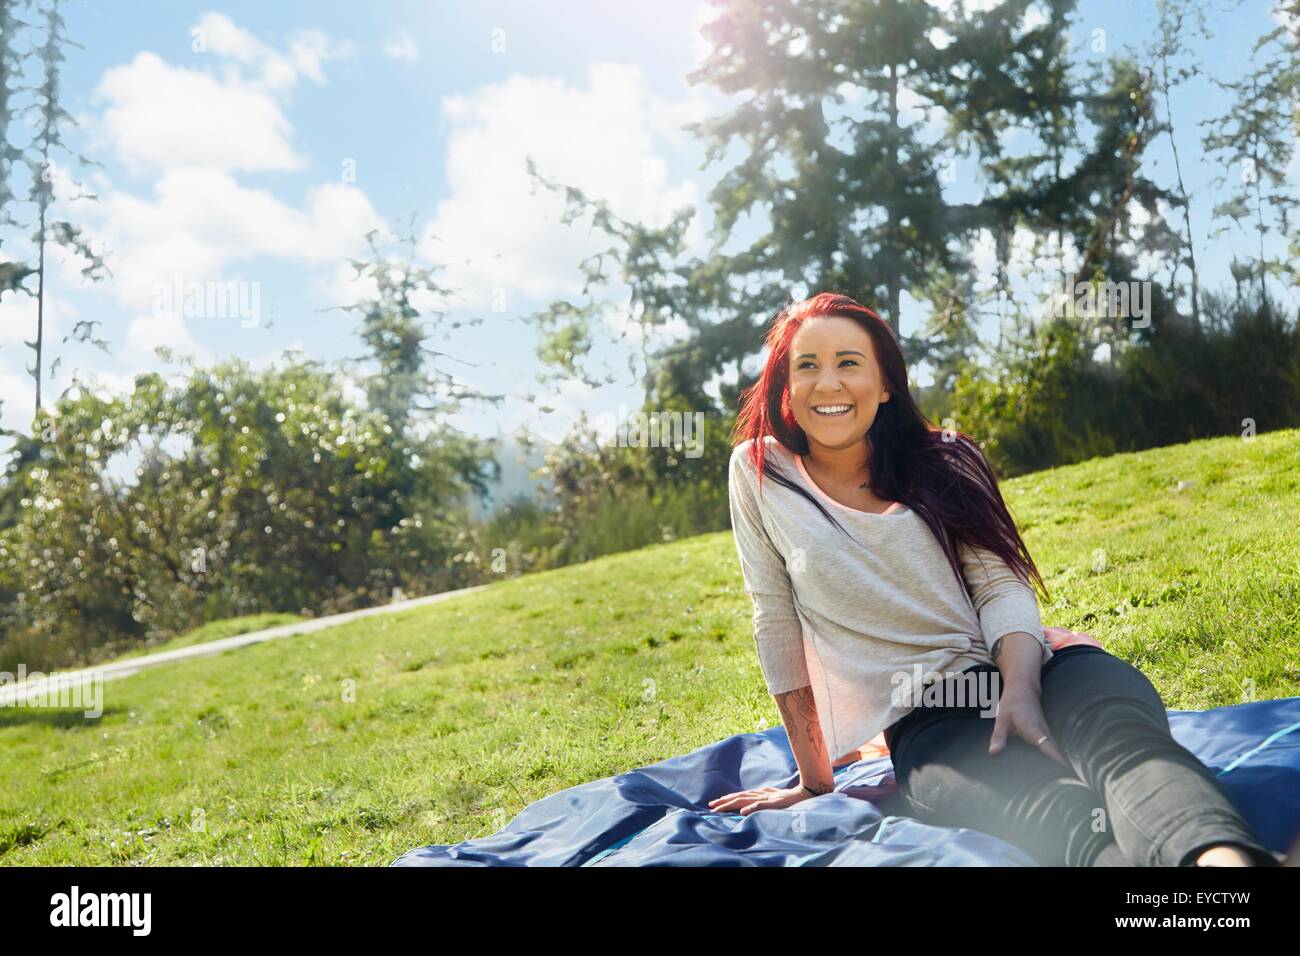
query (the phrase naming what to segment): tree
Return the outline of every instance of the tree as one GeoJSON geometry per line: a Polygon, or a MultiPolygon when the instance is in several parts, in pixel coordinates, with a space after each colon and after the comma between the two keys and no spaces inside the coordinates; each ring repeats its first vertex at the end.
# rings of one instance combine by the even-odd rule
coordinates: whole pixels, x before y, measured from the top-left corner
{"type": "MultiPolygon", "coordinates": [[[[749,93],[747,99],[723,114],[687,127],[707,141],[709,163],[719,158],[736,138],[746,145],[745,157],[725,174],[709,196],[715,212],[715,249],[719,248],[744,214],[766,212],[770,228],[727,264],[733,275],[775,277],[817,289],[836,289],[879,306],[898,338],[901,291],[926,286],[934,275],[964,268],[962,256],[951,248],[942,192],[941,145],[924,142],[917,125],[903,123],[903,99],[922,99],[938,60],[929,33],[940,24],[940,14],[926,3],[882,0],[804,4],[789,0],[720,3],[719,17],[703,29],[715,48],[687,81],[709,83],[726,94],[749,93]],[[843,105],[852,94],[855,107],[839,119],[828,117],[828,108],[843,105]]],[[[763,301],[760,309],[782,304],[763,301]]]]}
{"type": "Polygon", "coordinates": [[[327,613],[388,601],[395,586],[417,594],[450,586],[461,516],[448,504],[462,499],[479,466],[471,455],[395,434],[383,410],[359,408],[344,396],[341,375],[317,362],[297,362],[256,370],[235,358],[203,369],[187,361],[185,373],[171,383],[158,373],[137,376],[131,395],[104,399],[77,384],[60,398],[49,421],[33,436],[19,436],[0,496],[0,591],[17,597],[0,607],[0,632],[10,647],[0,649],[0,663],[21,644],[31,661],[82,662],[105,649],[185,630],[207,620],[255,612],[327,613]],[[109,464],[124,457],[138,461],[134,474],[122,479],[109,464]]]}
{"type": "MultiPolygon", "coordinates": [[[[990,179],[986,197],[957,211],[970,226],[988,230],[995,237],[998,294],[1014,303],[1019,331],[1022,311],[1011,293],[1008,274],[1011,240],[1018,230],[1030,238],[1035,263],[1045,239],[1053,239],[1063,275],[1068,272],[1068,243],[1081,255],[1072,272],[1085,280],[1127,280],[1135,265],[1122,249],[1130,243],[1149,252],[1173,252],[1175,241],[1160,210],[1160,202],[1177,207],[1179,199],[1140,175],[1143,153],[1160,129],[1151,110],[1152,77],[1128,58],[1112,54],[1080,75],[1074,67],[1077,54],[1071,22],[1075,0],[1046,0],[1047,16],[1034,26],[1027,19],[1035,0],[1009,0],[986,12],[954,17],[949,28],[955,39],[944,49],[946,84],[940,79],[931,95],[949,114],[948,134],[956,143],[974,148],[980,172],[990,179]],[[1026,143],[1012,155],[1005,142],[1016,131],[1026,143]],[[1132,215],[1135,204],[1143,208],[1145,225],[1137,226],[1132,215]]],[[[1086,47],[1094,54],[1108,54],[1105,32],[1099,29],[1091,32],[1086,47]]],[[[1038,302],[1027,313],[1030,336],[1043,309],[1038,302]]]]}
{"type": "MultiPolygon", "coordinates": [[[[47,246],[51,241],[86,261],[81,275],[95,281],[107,275],[107,266],[81,228],[66,220],[56,220],[51,217],[57,199],[53,185],[55,153],[67,154],[84,166],[92,162],[69,149],[63,141],[63,127],[76,121],[61,105],[60,75],[64,46],[79,46],[68,38],[65,23],[59,11],[60,0],[49,0],[42,14],[44,37],[34,52],[41,65],[41,81],[34,91],[36,101],[27,108],[36,114],[36,125],[32,140],[25,151],[18,154],[8,140],[8,129],[4,129],[5,155],[11,159],[21,154],[32,175],[28,199],[35,205],[36,227],[30,238],[35,248],[37,260],[34,267],[13,263],[3,281],[10,288],[24,288],[21,281],[29,275],[37,276],[35,339],[25,342],[34,354],[34,362],[28,369],[35,382],[35,415],[39,418],[42,408],[43,361],[45,352],[45,317],[48,295],[47,246]]],[[[97,320],[79,320],[64,340],[88,341],[107,352],[107,342],[96,337],[97,320]]],[[[17,24],[9,0],[5,0],[7,22],[17,24]]],[[[95,198],[80,192],[75,198],[95,198]]]]}
{"type": "MultiPolygon", "coordinates": [[[[1201,326],[1199,281],[1191,219],[1191,199],[1184,181],[1182,165],[1174,132],[1172,92],[1184,81],[1203,72],[1194,60],[1184,66],[1175,66],[1174,60],[1185,52],[1186,21],[1194,14],[1201,34],[1208,40],[1214,35],[1205,26],[1205,12],[1200,0],[1158,0],[1159,30],[1151,45],[1150,56],[1160,64],[1155,93],[1163,99],[1165,115],[1162,127],[1167,133],[1173,157],[1177,188],[1183,211],[1185,254],[1177,264],[1186,264],[1190,274],[1190,304],[1193,328],[1199,330],[1201,326]]],[[[1171,287],[1176,283],[1176,270],[1171,276],[1171,287]]]]}
{"type": "Polygon", "coordinates": [[[1249,226],[1255,231],[1259,255],[1249,272],[1255,276],[1262,296],[1266,295],[1266,280],[1269,274],[1293,283],[1300,274],[1290,257],[1269,257],[1266,239],[1274,233],[1285,239],[1291,238],[1290,216],[1298,202],[1287,178],[1288,167],[1295,153],[1296,134],[1300,131],[1300,117],[1295,98],[1300,89],[1300,42],[1295,31],[1300,19],[1300,2],[1278,3],[1277,11],[1291,15],[1291,26],[1280,26],[1258,40],[1252,51],[1265,59],[1236,81],[1214,81],[1234,97],[1228,111],[1201,124],[1209,128],[1201,140],[1206,151],[1220,155],[1226,171],[1212,179],[1218,186],[1234,180],[1229,197],[1215,206],[1211,215],[1217,220],[1231,220],[1209,234],[1213,239],[1234,226],[1244,232],[1249,226]],[[1230,177],[1228,170],[1237,170],[1236,177],[1230,177]]]}
{"type": "Polygon", "coordinates": [[[621,220],[578,188],[542,182],[567,196],[565,223],[583,214],[616,242],[583,264],[587,302],[558,301],[539,316],[543,357],[557,372],[597,384],[578,362],[593,349],[592,322],[606,306],[588,295],[593,285],[618,283],[628,289],[627,311],[642,323],[642,381],[658,407],[710,408],[732,407],[771,314],[790,300],[789,282],[802,281],[811,289],[837,288],[878,307],[898,335],[898,303],[904,290],[928,303],[932,313],[920,333],[901,342],[911,362],[928,361],[940,392],[948,390],[976,347],[977,275],[966,249],[984,229],[997,240],[1000,288],[1007,289],[1010,238],[1020,229],[1039,240],[1053,233],[1063,256],[1067,236],[1082,253],[1084,272],[1124,281],[1135,268],[1120,248],[1130,241],[1157,250],[1175,244],[1159,214],[1158,201],[1177,201],[1138,173],[1143,152],[1154,133],[1148,75],[1120,57],[1076,80],[1065,35],[1074,0],[1051,0],[1046,22],[1030,22],[1032,0],[1006,0],[990,10],[968,15],[960,4],[946,15],[922,0],[877,0],[873,3],[715,0],[718,18],[703,29],[715,49],[689,81],[710,83],[726,94],[749,94],[721,115],[687,127],[705,139],[711,162],[740,140],[746,151],[710,193],[716,228],[708,255],[685,261],[682,239],[691,209],[658,231],[621,220]],[[966,202],[951,201],[943,192],[959,157],[972,155],[987,188],[966,202]],[[947,116],[946,134],[931,143],[902,113],[906,102],[947,116]],[[737,253],[721,251],[743,216],[767,214],[762,234],[737,253]],[[690,334],[645,354],[646,333],[671,316],[686,322],[690,334]],[[1005,143],[1014,129],[1027,134],[1028,145],[1012,156],[1005,143]],[[1093,129],[1091,147],[1072,157],[1086,121],[1093,129]],[[1146,207],[1146,226],[1137,228],[1129,211],[1135,203],[1146,207]]]}
{"type": "MultiPolygon", "coordinates": [[[[582,364],[592,349],[591,325],[616,307],[613,301],[595,296],[592,291],[616,285],[628,291],[622,310],[638,327],[637,352],[628,352],[628,372],[638,375],[637,354],[644,401],[649,406],[655,379],[650,346],[652,336],[680,312],[682,293],[690,271],[683,263],[686,232],[695,211],[689,207],[677,210],[663,228],[650,227],[618,217],[603,200],[593,199],[576,187],[562,185],[541,175],[530,157],[526,169],[538,184],[565,196],[566,204],[560,221],[567,226],[582,217],[590,217],[592,226],[610,238],[612,245],[579,263],[584,279],[581,304],[559,299],[529,318],[540,329],[538,356],[553,373],[542,373],[542,382],[560,376],[573,377],[597,388],[600,384],[582,364]]],[[[602,380],[607,385],[615,380],[609,370],[602,380]]],[[[625,327],[619,338],[626,341],[628,331],[625,327]]]]}
{"type": "MultiPolygon", "coordinates": [[[[500,475],[500,467],[491,454],[490,443],[450,427],[446,419],[469,403],[501,404],[507,395],[486,393],[469,386],[438,364],[443,361],[472,366],[477,365],[427,344],[439,330],[445,339],[458,328],[482,324],[482,317],[452,317],[448,304],[457,293],[436,278],[442,265],[420,266],[414,259],[415,235],[398,233],[393,250],[376,229],[365,235],[370,257],[348,260],[355,271],[354,279],[369,291],[359,301],[338,308],[360,317],[359,335],[366,351],[348,362],[354,370],[369,365],[360,373],[370,408],[382,415],[391,431],[393,444],[412,458],[413,465],[438,471],[437,487],[448,490],[463,481],[476,495],[487,494],[487,481],[500,475]]],[[[423,501],[436,514],[450,514],[455,497],[423,501]]]]}
{"type": "MultiPolygon", "coordinates": [[[[18,32],[28,26],[16,14],[17,4],[9,0],[0,0],[0,230],[15,226],[18,222],[13,218],[11,207],[16,197],[12,189],[11,178],[14,164],[23,160],[23,151],[10,141],[8,130],[17,113],[12,100],[15,89],[14,82],[22,80],[23,57],[17,45],[18,32]]],[[[17,261],[0,262],[0,298],[22,287],[22,283],[34,270],[25,263],[17,261]]],[[[0,233],[0,249],[4,244],[3,234],[0,233]]]]}
{"type": "MultiPolygon", "coordinates": [[[[451,374],[435,366],[440,357],[467,365],[474,365],[424,344],[434,330],[444,322],[449,330],[481,323],[482,318],[449,319],[449,310],[432,307],[434,302],[441,304],[454,292],[437,281],[436,274],[443,266],[423,267],[414,264],[412,253],[398,254],[383,251],[379,231],[372,230],[365,237],[372,258],[348,260],[355,270],[354,281],[374,288],[367,298],[339,308],[361,316],[360,337],[367,351],[353,362],[373,361],[377,369],[366,376],[366,389],[371,406],[385,415],[397,435],[405,435],[416,421],[431,421],[458,408],[461,401],[471,398],[498,404],[506,396],[483,394],[468,388],[451,374]]],[[[409,234],[398,238],[398,249],[413,250],[416,238],[409,234]]]]}
{"type": "MultiPolygon", "coordinates": [[[[1290,96],[1293,106],[1292,113],[1293,141],[1300,138],[1300,0],[1285,0],[1277,4],[1276,13],[1285,23],[1261,40],[1264,45],[1275,44],[1283,51],[1273,81],[1282,93],[1290,96]]],[[[1300,230],[1290,236],[1289,253],[1292,262],[1300,260],[1300,230]]]]}
{"type": "Polygon", "coordinates": [[[712,262],[693,273],[686,318],[711,345],[733,335],[746,356],[757,351],[765,318],[787,298],[784,282],[802,281],[809,289],[836,289],[875,305],[897,333],[902,291],[928,304],[931,313],[920,334],[900,340],[911,363],[929,360],[946,386],[975,346],[976,275],[968,250],[982,230],[994,236],[999,260],[999,288],[1006,290],[1010,239],[1020,229],[1036,240],[1054,233],[1063,256],[1067,236],[1083,254],[1083,271],[1121,280],[1133,269],[1119,247],[1134,240],[1164,242],[1157,202],[1170,196],[1137,173],[1142,153],[1152,134],[1146,76],[1119,57],[1075,80],[1064,35],[1074,0],[1050,0],[1048,20],[1035,26],[1030,19],[1032,0],[1005,0],[991,9],[968,14],[960,3],[945,13],[920,0],[801,4],[793,0],[717,1],[719,17],[704,28],[715,50],[688,79],[748,97],[723,114],[689,128],[705,137],[711,162],[739,139],[745,152],[710,194],[716,222],[712,262]],[[966,202],[952,201],[943,190],[964,156],[971,156],[985,191],[966,202]],[[718,253],[743,215],[767,212],[768,227],[750,246],[731,256],[718,253]],[[902,104],[946,115],[946,130],[932,143],[903,116],[902,104]],[[738,300],[745,314],[725,316],[718,330],[702,328],[738,300]],[[1006,140],[1013,129],[1027,135],[1024,149],[1012,156],[1006,140]],[[1129,203],[1146,206],[1148,226],[1135,229],[1129,203]],[[1072,157],[1069,147],[1086,142],[1084,120],[1094,129],[1090,146],[1072,157]]]}

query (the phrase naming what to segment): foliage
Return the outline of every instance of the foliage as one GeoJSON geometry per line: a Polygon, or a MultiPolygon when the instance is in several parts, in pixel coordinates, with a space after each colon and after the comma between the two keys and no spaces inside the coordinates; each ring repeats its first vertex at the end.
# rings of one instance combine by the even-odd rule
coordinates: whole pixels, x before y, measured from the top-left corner
{"type": "Polygon", "coordinates": [[[1204,311],[1210,326],[1204,331],[1165,312],[1152,317],[1152,334],[1140,344],[1120,352],[1113,363],[1096,360],[1093,346],[1068,319],[1057,319],[1026,340],[1010,344],[988,367],[971,366],[959,378],[950,404],[959,428],[980,437],[986,454],[1000,475],[1010,476],[1107,455],[1218,435],[1273,430],[1300,423],[1300,327],[1293,316],[1288,322],[1267,297],[1248,302],[1207,295],[1204,311]]]}
{"type": "Polygon", "coordinates": [[[338,376],[309,362],[256,371],[237,358],[190,373],[172,385],[157,373],[138,376],[131,396],[107,400],[88,393],[65,396],[34,436],[22,438],[3,489],[3,513],[13,522],[0,533],[0,586],[17,596],[4,610],[5,656],[33,660],[86,660],[98,648],[175,632],[215,618],[268,610],[312,614],[365,606],[390,599],[395,586],[418,594],[458,583],[446,569],[463,516],[445,505],[461,499],[480,471],[473,447],[449,433],[423,439],[397,437],[380,412],[357,408],[344,398],[338,376]],[[120,462],[134,456],[140,461],[133,474],[120,475],[120,462]]]}

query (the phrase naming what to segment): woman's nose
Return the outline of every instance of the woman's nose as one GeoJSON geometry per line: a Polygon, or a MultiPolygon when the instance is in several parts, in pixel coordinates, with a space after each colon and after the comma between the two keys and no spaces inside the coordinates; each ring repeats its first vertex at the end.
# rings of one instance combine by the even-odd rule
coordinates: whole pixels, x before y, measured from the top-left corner
{"type": "Polygon", "coordinates": [[[819,377],[817,384],[818,390],[825,391],[837,391],[840,387],[838,376],[838,371],[833,369],[824,369],[819,377]]]}

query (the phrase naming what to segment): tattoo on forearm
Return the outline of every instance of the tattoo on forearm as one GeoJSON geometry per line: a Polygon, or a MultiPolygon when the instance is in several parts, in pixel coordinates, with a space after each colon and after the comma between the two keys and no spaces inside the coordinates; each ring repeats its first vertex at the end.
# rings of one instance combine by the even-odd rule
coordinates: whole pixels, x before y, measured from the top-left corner
{"type": "MultiPolygon", "coordinates": [[[[825,755],[825,741],[820,729],[820,725],[811,686],[806,686],[777,696],[776,701],[786,727],[792,748],[797,747],[800,740],[806,740],[811,746],[811,752],[819,762],[825,755]]],[[[834,787],[822,784],[816,791],[820,793],[830,792],[834,787]]]]}

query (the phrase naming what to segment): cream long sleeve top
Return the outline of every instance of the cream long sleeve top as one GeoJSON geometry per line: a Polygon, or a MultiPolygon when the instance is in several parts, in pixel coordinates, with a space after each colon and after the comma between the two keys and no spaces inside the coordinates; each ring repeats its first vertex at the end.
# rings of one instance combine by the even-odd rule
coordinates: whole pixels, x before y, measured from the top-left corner
{"type": "Polygon", "coordinates": [[[839,531],[809,500],[765,477],[760,498],[748,441],[734,448],[729,467],[729,505],[745,588],[754,602],[753,634],[762,673],[770,695],[811,685],[831,762],[865,744],[912,709],[910,693],[899,701],[900,686],[914,687],[917,663],[924,681],[978,664],[993,664],[990,651],[1000,637],[1025,631],[1041,642],[1043,663],[1051,658],[1034,592],[995,552],[960,544],[957,553],[968,590],[958,581],[938,541],[920,516],[900,502],[881,515],[858,511],[834,501],[811,481],[799,457],[768,435],[765,459],[821,501],[853,538],[839,531]]]}

